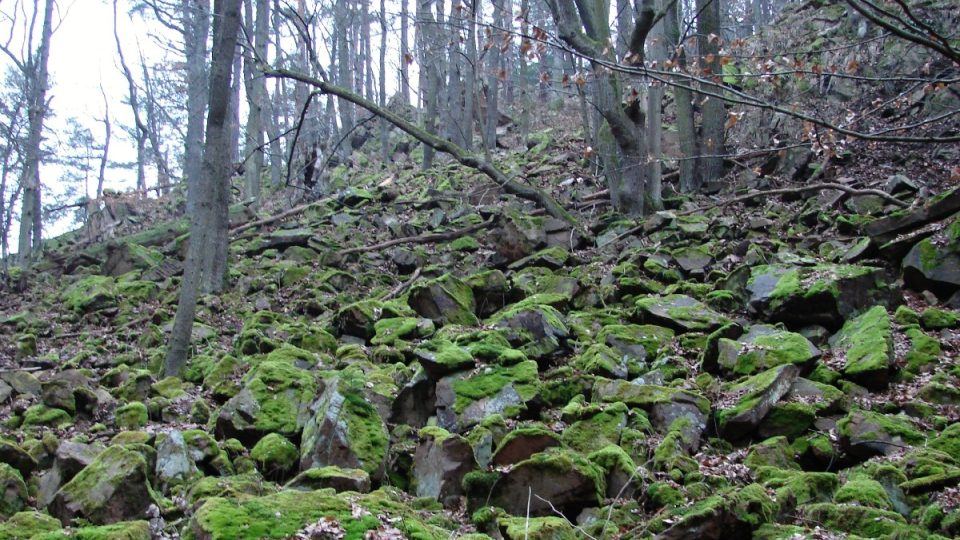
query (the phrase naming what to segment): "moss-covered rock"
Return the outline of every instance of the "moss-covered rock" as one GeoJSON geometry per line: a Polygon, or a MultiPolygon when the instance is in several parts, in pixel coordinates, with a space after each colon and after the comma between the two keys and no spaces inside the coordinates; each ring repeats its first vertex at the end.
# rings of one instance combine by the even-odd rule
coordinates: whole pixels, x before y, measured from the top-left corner
{"type": "Polygon", "coordinates": [[[112,277],[96,275],[83,278],[72,284],[63,291],[62,300],[66,306],[78,313],[87,313],[117,306],[117,289],[116,282],[112,277]]]}
{"type": "Polygon", "coordinates": [[[255,460],[265,476],[273,478],[282,477],[298,463],[299,455],[297,447],[285,437],[275,433],[269,433],[256,444],[251,451],[250,457],[255,460]]]}
{"type": "Polygon", "coordinates": [[[31,540],[153,540],[149,522],[141,520],[136,520],[97,526],[88,526],[44,533],[31,537],[31,540]]]}
{"type": "Polygon", "coordinates": [[[52,408],[42,404],[36,404],[29,407],[24,413],[21,427],[39,426],[58,427],[64,427],[73,423],[73,420],[69,413],[59,408],[52,408]]]}
{"type": "Polygon", "coordinates": [[[949,328],[955,328],[960,326],[960,316],[957,312],[936,308],[926,308],[920,316],[920,323],[923,328],[930,330],[937,330],[949,328]]]}
{"type": "Polygon", "coordinates": [[[148,480],[148,469],[146,460],[140,452],[123,446],[111,446],[99,454],[96,459],[82,470],[56,493],[49,507],[50,513],[67,525],[75,518],[83,518],[94,524],[103,524],[141,517],[150,505],[158,503],[148,480]]]}
{"type": "Polygon", "coordinates": [[[890,371],[893,365],[894,355],[892,332],[889,315],[883,306],[875,306],[861,315],[847,322],[840,331],[829,340],[836,360],[842,360],[841,372],[844,377],[872,389],[884,388],[888,383],[890,371]]]}
{"type": "Polygon", "coordinates": [[[887,492],[879,482],[871,478],[858,475],[847,480],[836,492],[834,498],[834,503],[843,503],[856,504],[884,510],[893,510],[893,505],[887,492]]]}
{"type": "Polygon", "coordinates": [[[0,519],[5,519],[20,511],[27,505],[28,497],[28,489],[20,472],[6,463],[0,463],[0,519]]]}
{"type": "Polygon", "coordinates": [[[865,459],[874,456],[894,453],[906,446],[921,444],[926,440],[924,435],[906,416],[888,415],[871,411],[853,410],[837,423],[837,431],[840,437],[841,446],[851,455],[865,459]]]}
{"type": "Polygon", "coordinates": [[[437,398],[436,405],[439,424],[446,429],[458,432],[477,424],[490,415],[499,414],[506,416],[515,416],[526,409],[526,403],[534,399],[540,391],[537,363],[531,360],[522,362],[511,366],[485,367],[475,372],[462,372],[445,377],[438,382],[436,392],[437,398]]]}
{"type": "Polygon", "coordinates": [[[267,433],[274,432],[286,436],[297,435],[309,418],[309,407],[317,392],[317,383],[314,374],[279,360],[262,361],[243,377],[243,389],[223,405],[218,414],[216,425],[217,433],[223,437],[234,437],[244,440],[256,440],[267,433]]]}
{"type": "Polygon", "coordinates": [[[0,523],[0,540],[29,540],[37,535],[58,530],[62,527],[62,524],[56,519],[48,515],[35,511],[23,511],[15,514],[4,522],[0,523]]]}
{"type": "Polygon", "coordinates": [[[734,384],[725,389],[723,401],[734,400],[734,406],[717,408],[716,417],[719,433],[725,438],[733,440],[747,436],[758,426],[778,401],[788,393],[798,375],[799,370],[794,364],[785,364],[767,370],[739,383],[734,384]]]}
{"type": "Polygon", "coordinates": [[[328,381],[325,391],[310,408],[313,415],[304,428],[300,448],[300,469],[332,465],[348,468],[364,469],[375,480],[383,479],[388,449],[388,430],[377,409],[365,398],[361,387],[351,380],[343,378],[328,381]]]}
{"type": "Polygon", "coordinates": [[[135,431],[147,425],[148,415],[147,407],[142,402],[131,402],[115,410],[115,422],[118,428],[125,430],[135,431]]]}
{"type": "Polygon", "coordinates": [[[623,402],[617,402],[601,409],[579,414],[580,418],[564,430],[561,437],[564,445],[585,454],[599,450],[609,445],[619,445],[622,430],[627,426],[628,407],[623,402]]]}
{"type": "Polygon", "coordinates": [[[589,506],[596,506],[602,501],[606,491],[604,470],[575,452],[554,448],[534,455],[510,468],[494,485],[490,494],[490,504],[503,508],[513,515],[526,515],[529,504],[529,515],[534,516],[554,515],[550,504],[564,513],[589,506]],[[538,497],[528,497],[531,492],[538,497]]]}
{"type": "Polygon", "coordinates": [[[537,298],[523,302],[516,303],[497,312],[488,319],[487,323],[503,330],[505,336],[510,344],[531,358],[545,358],[559,351],[564,345],[569,334],[569,330],[561,313],[555,308],[549,305],[539,303],[537,298]]]}
{"type": "Polygon", "coordinates": [[[360,469],[347,469],[335,466],[327,466],[316,468],[310,468],[300,473],[285,485],[285,489],[292,489],[304,491],[311,491],[328,488],[333,489],[338,492],[345,491],[352,491],[366,494],[371,488],[371,479],[368,473],[360,469]]]}
{"type": "Polygon", "coordinates": [[[440,540],[448,537],[449,532],[424,523],[418,515],[385,491],[378,491],[365,495],[357,495],[352,501],[329,488],[310,492],[292,490],[239,501],[218,497],[208,499],[196,511],[183,537],[188,540],[252,540],[289,538],[305,526],[330,517],[342,530],[345,539],[362,539],[366,532],[383,526],[380,516],[406,537],[415,540],[440,540]]]}
{"type": "Polygon", "coordinates": [[[648,297],[637,300],[635,304],[637,316],[645,323],[665,326],[681,332],[711,332],[725,325],[730,323],[729,319],[713,310],[706,305],[688,296],[677,294],[660,297],[648,297]]]}
{"type": "Polygon", "coordinates": [[[428,318],[438,325],[455,324],[470,326],[478,325],[479,321],[475,314],[476,304],[471,287],[458,278],[450,274],[446,274],[436,279],[416,284],[411,288],[408,297],[408,303],[418,315],[428,318]]]}
{"type": "Polygon", "coordinates": [[[805,518],[820,524],[828,529],[854,534],[869,538],[878,538],[893,534],[906,529],[906,522],[903,516],[894,512],[852,504],[816,503],[799,507],[805,518]]]}
{"type": "Polygon", "coordinates": [[[821,353],[811,342],[802,335],[766,325],[755,325],[744,335],[737,340],[721,338],[718,343],[718,352],[717,363],[720,368],[736,375],[750,375],[783,364],[792,364],[803,367],[811,364],[819,358],[821,353]]]}
{"type": "Polygon", "coordinates": [[[502,517],[497,520],[501,532],[506,540],[575,540],[579,537],[575,528],[570,522],[561,517],[548,516],[531,518],[519,517],[502,517]]]}

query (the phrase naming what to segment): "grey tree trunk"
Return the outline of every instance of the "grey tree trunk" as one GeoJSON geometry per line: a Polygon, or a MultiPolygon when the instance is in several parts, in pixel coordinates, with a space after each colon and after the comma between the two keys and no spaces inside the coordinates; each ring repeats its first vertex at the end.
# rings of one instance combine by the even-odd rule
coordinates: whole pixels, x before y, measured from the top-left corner
{"type": "MultiPolygon", "coordinates": [[[[713,181],[723,176],[724,131],[725,108],[721,100],[705,96],[701,101],[702,118],[699,149],[701,154],[700,163],[700,172],[703,182],[713,181]]],[[[720,0],[697,0],[698,13],[697,26],[698,31],[699,67],[702,73],[710,73],[704,78],[721,77],[720,54],[720,0]]],[[[718,84],[702,84],[703,89],[715,94],[724,92],[718,84]]]]}
{"type": "Polygon", "coordinates": [[[225,283],[228,203],[231,166],[229,161],[230,141],[227,125],[231,93],[232,67],[240,22],[241,0],[215,0],[213,59],[210,70],[209,93],[210,109],[208,113],[202,173],[196,210],[191,217],[191,235],[174,325],[164,361],[163,376],[179,376],[186,364],[198,296],[201,290],[216,293],[221,291],[225,283]]]}
{"type": "Polygon", "coordinates": [[[157,113],[157,101],[153,81],[148,68],[141,54],[141,64],[145,94],[144,99],[144,111],[146,118],[147,134],[151,150],[152,158],[157,170],[157,190],[159,195],[165,195],[170,191],[171,183],[171,175],[167,158],[160,138],[161,134],[160,119],[157,113]]]}
{"type": "Polygon", "coordinates": [[[187,67],[187,125],[184,158],[184,172],[187,188],[187,214],[192,215],[195,209],[196,193],[202,171],[202,156],[204,140],[204,124],[208,97],[207,86],[207,48],[210,25],[210,0],[182,0],[182,22],[185,58],[187,67]]]}
{"type": "MultiPolygon", "coordinates": [[[[501,74],[501,31],[494,30],[490,38],[491,42],[488,51],[486,98],[483,138],[485,150],[492,151],[496,149],[496,131],[499,114],[499,86],[501,74]]],[[[503,28],[505,16],[502,1],[491,0],[494,24],[497,28],[503,28]]]]}
{"type": "Polygon", "coordinates": [[[410,88],[409,65],[413,59],[409,46],[408,26],[409,14],[408,0],[401,0],[400,24],[401,24],[399,69],[400,73],[400,81],[399,81],[401,101],[404,106],[410,105],[410,88]]]}
{"type": "Polygon", "coordinates": [[[244,61],[244,75],[247,95],[248,113],[245,131],[245,147],[244,154],[246,161],[244,172],[245,198],[253,200],[255,207],[259,202],[261,190],[261,176],[264,166],[264,117],[266,112],[263,105],[267,101],[266,80],[256,67],[258,62],[267,63],[267,55],[269,20],[269,0],[248,0],[245,5],[246,26],[253,29],[251,49],[244,61]],[[256,11],[253,5],[255,1],[256,11]]]}
{"type": "MultiPolygon", "coordinates": [[[[436,36],[437,32],[436,28],[437,22],[434,18],[431,5],[431,0],[417,0],[416,16],[418,49],[420,58],[420,76],[419,85],[422,121],[425,130],[432,135],[436,134],[437,99],[440,83],[440,56],[436,36]]],[[[433,167],[434,149],[429,145],[423,144],[423,161],[421,167],[423,171],[433,167]]]]}
{"type": "MultiPolygon", "coordinates": [[[[101,85],[101,91],[104,103],[104,115],[103,119],[104,129],[104,140],[99,167],[98,178],[94,199],[101,199],[105,181],[105,173],[109,160],[109,152],[112,133],[112,128],[109,110],[109,101],[101,85]]],[[[0,197],[1,202],[3,197],[0,197]]]]}
{"type": "MultiPolygon", "coordinates": [[[[698,168],[698,153],[697,136],[694,123],[693,94],[687,87],[690,83],[685,80],[678,78],[680,85],[673,87],[674,98],[676,110],[676,125],[681,156],[679,162],[679,176],[680,190],[685,193],[693,193],[699,191],[702,183],[698,168]]],[[[672,50],[677,50],[677,64],[682,71],[686,69],[686,57],[683,48],[678,48],[683,37],[680,33],[680,26],[681,16],[676,4],[671,2],[668,6],[666,16],[664,20],[666,37],[667,42],[672,50]]]]}
{"type": "Polygon", "coordinates": [[[145,166],[147,158],[146,153],[146,146],[148,138],[148,129],[142,117],[137,83],[126,61],[118,32],[117,5],[117,0],[113,0],[113,33],[121,68],[128,86],[128,101],[133,113],[134,123],[134,136],[137,151],[136,166],[137,173],[136,180],[137,191],[142,194],[146,192],[145,166]]]}
{"type": "Polygon", "coordinates": [[[41,147],[44,124],[47,114],[48,61],[53,31],[52,23],[54,0],[47,0],[44,6],[44,16],[41,33],[41,40],[36,53],[32,52],[22,69],[24,77],[28,111],[28,132],[26,144],[23,150],[24,162],[21,183],[22,188],[20,227],[18,246],[18,259],[21,266],[25,266],[30,261],[34,250],[39,250],[42,240],[41,191],[40,175],[41,147]]]}
{"type": "MultiPolygon", "coordinates": [[[[387,22],[386,5],[385,0],[380,0],[380,10],[379,19],[381,34],[379,57],[379,104],[382,108],[386,108],[387,101],[386,78],[386,63],[387,33],[388,29],[387,22]]],[[[388,144],[389,124],[381,118],[380,127],[381,159],[384,167],[389,163],[390,151],[388,144]]]]}
{"type": "MultiPolygon", "coordinates": [[[[647,139],[649,143],[649,162],[646,183],[646,200],[647,208],[654,211],[662,209],[662,136],[663,132],[662,117],[662,105],[664,93],[664,87],[658,84],[649,88],[647,96],[647,139]]],[[[664,25],[657,25],[651,30],[649,44],[646,48],[649,52],[648,57],[660,66],[668,57],[664,25]]],[[[665,2],[670,4],[670,0],[657,0],[657,10],[663,10],[665,2]]]]}

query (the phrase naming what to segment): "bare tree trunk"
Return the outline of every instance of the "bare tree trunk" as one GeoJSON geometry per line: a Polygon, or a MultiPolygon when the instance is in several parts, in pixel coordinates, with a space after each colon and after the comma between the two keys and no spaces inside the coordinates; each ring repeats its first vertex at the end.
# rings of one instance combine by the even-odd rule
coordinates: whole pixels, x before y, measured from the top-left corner
{"type": "Polygon", "coordinates": [[[231,163],[236,164],[240,162],[240,133],[241,129],[240,116],[240,109],[239,105],[241,92],[241,87],[243,84],[243,75],[242,54],[238,51],[233,60],[233,83],[228,120],[229,152],[231,163]]]}
{"type": "MultiPolygon", "coordinates": [[[[440,55],[437,51],[436,25],[431,6],[431,0],[418,0],[416,16],[418,47],[420,51],[420,81],[419,86],[421,106],[423,113],[422,123],[426,131],[433,136],[436,132],[437,99],[440,83],[440,55]]],[[[424,144],[422,170],[426,170],[433,166],[434,150],[432,146],[424,144]]]]}
{"type": "Polygon", "coordinates": [[[48,61],[53,28],[52,23],[54,0],[47,0],[44,7],[44,16],[39,47],[35,54],[31,52],[24,74],[28,107],[28,134],[24,154],[24,165],[21,180],[22,190],[20,228],[18,247],[18,255],[20,266],[25,266],[32,256],[34,250],[39,250],[42,240],[42,229],[40,168],[42,135],[47,112],[48,61]]]}
{"type": "MultiPolygon", "coordinates": [[[[495,29],[490,38],[492,42],[488,51],[488,70],[486,94],[486,102],[483,139],[485,148],[489,151],[496,150],[496,132],[499,110],[498,96],[499,92],[499,83],[501,76],[501,40],[502,32],[495,29]]],[[[496,0],[491,0],[492,12],[495,27],[503,28],[505,19],[503,6],[496,0]]]]}
{"type": "MultiPolygon", "coordinates": [[[[701,100],[702,108],[702,119],[699,148],[701,153],[700,164],[700,173],[704,182],[716,180],[723,176],[724,132],[725,110],[722,100],[706,96],[701,100]]],[[[720,24],[720,0],[697,0],[698,13],[697,26],[698,31],[699,67],[701,73],[708,73],[715,77],[721,77],[720,54],[721,29],[720,24]]],[[[702,89],[712,93],[722,93],[723,91],[719,85],[704,84],[702,89]]]]}
{"type": "MultiPolygon", "coordinates": [[[[387,102],[386,77],[386,63],[387,33],[388,29],[387,22],[386,5],[385,0],[380,0],[380,10],[379,19],[381,34],[379,57],[379,104],[382,108],[386,108],[387,102]]],[[[388,144],[389,125],[386,121],[381,119],[380,126],[381,159],[384,167],[389,163],[390,155],[388,144]]]]}
{"type": "Polygon", "coordinates": [[[207,120],[202,179],[196,209],[191,219],[191,235],[174,325],[165,358],[163,371],[165,376],[179,376],[185,366],[190,342],[199,290],[216,293],[221,291],[225,283],[227,233],[229,224],[227,220],[231,166],[229,159],[229,134],[227,130],[227,119],[231,94],[231,75],[240,21],[241,0],[215,0],[213,59],[210,70],[209,95],[210,108],[207,120]]]}
{"type": "Polygon", "coordinates": [[[196,193],[202,172],[202,156],[204,140],[204,125],[207,103],[207,47],[210,24],[210,0],[182,0],[183,34],[185,58],[187,66],[187,126],[184,157],[184,172],[187,188],[187,215],[194,213],[194,203],[197,199],[196,193]]]}
{"type": "MultiPolygon", "coordinates": [[[[661,210],[663,206],[662,199],[662,135],[663,131],[662,120],[662,105],[665,88],[661,85],[657,84],[649,88],[647,98],[647,139],[649,143],[649,160],[646,183],[646,200],[647,210],[654,211],[661,210]]],[[[663,25],[656,25],[650,32],[650,43],[646,48],[649,52],[648,57],[661,66],[668,57],[665,32],[663,25]]],[[[668,3],[672,0],[657,0],[657,10],[663,10],[664,3],[668,3]]]]}
{"type": "Polygon", "coordinates": [[[254,200],[254,206],[259,202],[261,189],[261,176],[264,166],[264,138],[263,121],[265,114],[263,105],[267,100],[266,81],[256,68],[257,62],[267,62],[267,43],[269,24],[269,0],[248,0],[245,5],[246,26],[253,29],[250,54],[245,57],[244,68],[248,109],[248,114],[245,131],[245,145],[244,156],[246,160],[244,174],[245,198],[254,200]],[[253,2],[257,3],[254,15],[253,2]]]}
{"type": "Polygon", "coordinates": [[[121,67],[128,86],[128,96],[129,104],[132,110],[134,121],[134,135],[137,151],[137,159],[136,166],[137,174],[136,181],[137,191],[142,194],[146,193],[145,165],[146,161],[146,145],[148,137],[148,129],[142,118],[137,83],[126,61],[118,33],[117,0],[113,0],[113,31],[118,55],[121,67]]]}
{"type": "MultiPolygon", "coordinates": [[[[699,175],[697,137],[695,129],[692,92],[686,87],[689,83],[684,80],[680,86],[673,87],[674,98],[676,110],[676,121],[681,157],[679,161],[679,180],[681,192],[690,193],[699,191],[701,184],[701,179],[699,175]]],[[[677,63],[681,70],[686,70],[686,57],[684,49],[680,45],[683,37],[680,33],[680,13],[676,3],[670,2],[667,8],[667,13],[664,20],[666,39],[670,47],[670,54],[677,54],[677,63]]]]}
{"type": "Polygon", "coordinates": [[[141,54],[141,65],[144,79],[145,101],[144,106],[146,117],[147,132],[154,163],[157,169],[157,178],[158,194],[165,195],[170,191],[171,175],[166,154],[160,139],[160,121],[156,112],[157,105],[152,78],[141,54]]]}
{"type": "Polygon", "coordinates": [[[400,59],[399,63],[400,77],[399,81],[401,101],[404,106],[410,105],[410,92],[409,65],[413,59],[409,46],[408,27],[409,15],[408,0],[401,0],[401,11],[400,18],[401,26],[400,49],[400,59]]]}
{"type": "Polygon", "coordinates": [[[100,161],[97,186],[94,198],[99,200],[102,196],[105,180],[105,172],[109,162],[108,160],[112,131],[109,109],[109,101],[101,85],[101,93],[103,97],[104,105],[104,115],[103,119],[104,129],[104,142],[100,161]]]}

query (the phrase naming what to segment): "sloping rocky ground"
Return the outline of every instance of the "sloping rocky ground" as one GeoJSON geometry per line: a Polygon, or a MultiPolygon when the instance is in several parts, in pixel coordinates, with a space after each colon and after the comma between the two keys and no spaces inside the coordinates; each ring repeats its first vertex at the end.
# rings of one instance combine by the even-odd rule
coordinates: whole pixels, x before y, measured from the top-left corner
{"type": "Polygon", "coordinates": [[[553,131],[536,134],[531,145],[499,152],[497,162],[550,191],[579,216],[582,230],[548,218],[460,166],[444,165],[420,175],[403,158],[383,172],[367,165],[361,152],[330,175],[337,193],[281,220],[255,225],[243,207],[235,208],[229,292],[202,300],[194,333],[195,350],[183,380],[157,378],[177,299],[179,263],[188,240],[183,219],[158,223],[91,246],[63,237],[28,275],[26,291],[3,290],[0,320],[0,540],[195,538],[395,539],[738,538],[946,538],[960,536],[960,292],[960,192],[947,165],[956,148],[852,147],[858,158],[833,163],[822,179],[881,190],[897,199],[824,190],[716,204],[732,196],[810,174],[811,156],[788,151],[759,157],[724,182],[729,190],[716,199],[667,198],[668,209],[637,224],[610,213],[583,161],[583,142],[571,137],[558,113],[553,131]]]}

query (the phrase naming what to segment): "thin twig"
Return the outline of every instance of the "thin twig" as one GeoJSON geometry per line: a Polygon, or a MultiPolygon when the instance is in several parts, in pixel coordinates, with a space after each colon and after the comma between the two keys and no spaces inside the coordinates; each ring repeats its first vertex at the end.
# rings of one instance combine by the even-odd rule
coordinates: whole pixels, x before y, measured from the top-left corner
{"type": "Polygon", "coordinates": [[[372,245],[346,249],[339,252],[341,256],[357,253],[379,250],[401,244],[410,243],[432,243],[451,240],[491,226],[495,221],[495,217],[491,218],[479,224],[472,225],[458,230],[444,233],[433,233],[416,236],[399,238],[372,245]]]}
{"type": "Polygon", "coordinates": [[[389,300],[397,296],[412,285],[420,276],[421,272],[421,268],[417,267],[410,279],[402,283],[378,299],[381,302],[389,300]]]}

